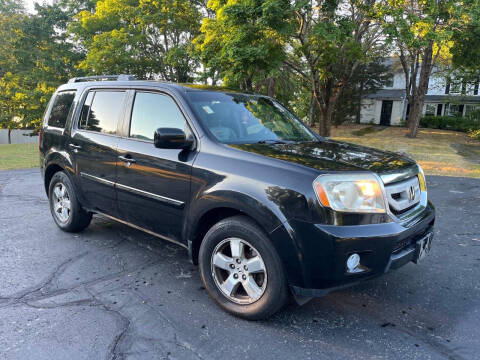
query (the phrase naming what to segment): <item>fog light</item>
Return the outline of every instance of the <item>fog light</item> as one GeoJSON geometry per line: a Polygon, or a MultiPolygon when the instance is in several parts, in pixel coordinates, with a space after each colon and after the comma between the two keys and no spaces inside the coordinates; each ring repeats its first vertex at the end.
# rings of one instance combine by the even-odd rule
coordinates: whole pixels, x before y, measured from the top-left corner
{"type": "Polygon", "coordinates": [[[349,272],[354,272],[357,267],[359,266],[360,262],[360,254],[359,256],[356,252],[348,257],[346,265],[349,272]]]}

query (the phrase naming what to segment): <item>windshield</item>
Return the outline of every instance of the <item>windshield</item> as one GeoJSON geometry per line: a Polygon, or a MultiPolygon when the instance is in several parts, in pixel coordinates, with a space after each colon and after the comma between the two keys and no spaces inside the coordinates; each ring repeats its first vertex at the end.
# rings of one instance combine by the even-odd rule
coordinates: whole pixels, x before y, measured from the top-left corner
{"type": "Polygon", "coordinates": [[[187,95],[194,111],[203,124],[220,142],[232,144],[253,143],[272,143],[314,141],[318,139],[313,132],[309,129],[292,114],[278,103],[268,98],[254,95],[222,93],[216,92],[189,92],[187,95]]]}

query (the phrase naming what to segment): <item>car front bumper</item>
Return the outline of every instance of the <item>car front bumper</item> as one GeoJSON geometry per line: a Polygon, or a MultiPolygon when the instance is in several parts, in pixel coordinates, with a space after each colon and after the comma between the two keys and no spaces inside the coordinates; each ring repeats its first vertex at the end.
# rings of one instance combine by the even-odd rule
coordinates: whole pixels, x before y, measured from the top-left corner
{"type": "Polygon", "coordinates": [[[340,289],[381,275],[390,270],[398,268],[418,258],[418,241],[433,233],[433,227],[435,219],[435,209],[429,202],[427,207],[408,225],[395,222],[352,226],[341,226],[314,224],[293,220],[287,223],[284,230],[278,229],[271,235],[283,261],[288,281],[294,294],[307,297],[322,296],[334,290],[340,289]],[[349,256],[354,253],[359,254],[361,259],[360,263],[365,271],[351,273],[347,271],[346,262],[349,256]]]}

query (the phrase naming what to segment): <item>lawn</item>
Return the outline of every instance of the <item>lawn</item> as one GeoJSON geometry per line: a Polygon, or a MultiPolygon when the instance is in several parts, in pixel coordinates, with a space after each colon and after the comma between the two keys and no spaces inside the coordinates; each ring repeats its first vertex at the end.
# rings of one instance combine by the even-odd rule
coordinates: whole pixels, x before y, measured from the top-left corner
{"type": "Polygon", "coordinates": [[[39,167],[39,159],[38,144],[33,143],[31,144],[11,144],[13,145],[0,144],[0,170],[4,170],[26,168],[30,168],[39,167]]]}
{"type": "MultiPolygon", "coordinates": [[[[480,178],[480,141],[473,140],[463,133],[443,130],[420,129],[417,139],[405,138],[406,129],[398,127],[382,127],[366,125],[350,125],[348,126],[341,126],[332,129],[332,135],[334,139],[407,154],[421,164],[427,175],[462,176],[480,178]]],[[[39,167],[37,144],[23,144],[21,145],[0,145],[0,170],[39,167]]]]}
{"type": "Polygon", "coordinates": [[[406,154],[420,163],[427,175],[459,176],[480,178],[480,141],[469,138],[466,134],[452,131],[431,129],[420,129],[417,138],[413,139],[405,137],[407,129],[399,127],[384,127],[365,125],[351,125],[332,128],[332,138],[338,140],[406,154]]]}

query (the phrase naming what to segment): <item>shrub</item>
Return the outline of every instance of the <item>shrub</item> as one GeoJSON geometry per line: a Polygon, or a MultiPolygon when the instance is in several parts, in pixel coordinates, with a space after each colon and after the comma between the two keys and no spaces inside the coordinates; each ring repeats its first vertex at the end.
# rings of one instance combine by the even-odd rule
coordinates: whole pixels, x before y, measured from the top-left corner
{"type": "Polygon", "coordinates": [[[468,136],[474,139],[479,140],[480,140],[480,129],[476,129],[478,130],[471,130],[468,132],[468,136]]]}
{"type": "Polygon", "coordinates": [[[437,116],[426,116],[421,118],[420,123],[421,127],[437,129],[444,129],[457,131],[466,132],[472,131],[480,129],[480,117],[471,116],[473,113],[466,117],[437,116]]]}

